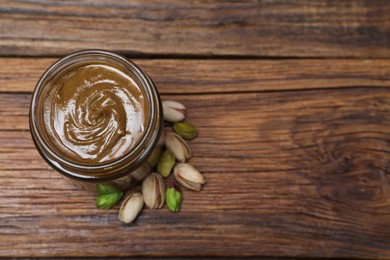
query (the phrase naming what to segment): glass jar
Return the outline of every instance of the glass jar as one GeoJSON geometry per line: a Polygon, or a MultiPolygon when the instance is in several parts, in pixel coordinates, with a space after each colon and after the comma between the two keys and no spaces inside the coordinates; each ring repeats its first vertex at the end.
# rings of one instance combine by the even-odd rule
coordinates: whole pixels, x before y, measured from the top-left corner
{"type": "Polygon", "coordinates": [[[69,55],[59,60],[49,67],[39,80],[33,93],[30,110],[30,129],[33,140],[38,151],[48,164],[58,172],[70,180],[78,186],[91,190],[95,190],[96,183],[109,183],[114,185],[121,189],[125,189],[133,182],[132,173],[136,180],[140,176],[151,171],[147,161],[154,149],[158,149],[161,144],[161,137],[163,126],[163,120],[161,100],[153,82],[145,72],[132,62],[121,56],[107,51],[99,50],[84,50],[69,55]],[[53,144],[52,138],[48,134],[47,118],[45,121],[44,110],[51,105],[46,99],[57,80],[63,76],[64,71],[81,64],[95,64],[105,63],[111,64],[131,78],[138,86],[142,93],[143,102],[146,104],[144,113],[149,116],[145,119],[143,132],[129,150],[112,160],[102,162],[90,163],[85,163],[73,159],[60,152],[53,144]]]}

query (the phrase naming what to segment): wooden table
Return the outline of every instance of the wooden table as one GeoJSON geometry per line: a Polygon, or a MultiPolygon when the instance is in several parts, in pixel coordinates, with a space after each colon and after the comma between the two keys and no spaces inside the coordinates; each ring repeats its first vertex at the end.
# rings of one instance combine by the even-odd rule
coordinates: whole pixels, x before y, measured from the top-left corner
{"type": "Polygon", "coordinates": [[[0,0],[0,257],[117,256],[234,256],[390,258],[390,78],[390,1],[308,1],[167,1],[114,1],[110,0],[56,1],[52,0],[22,1],[0,0]],[[94,208],[94,194],[76,189],[45,163],[34,148],[29,132],[28,113],[31,94],[39,77],[57,58],[74,51],[89,48],[107,49],[126,55],[147,71],[155,82],[163,98],[181,101],[189,108],[188,120],[199,127],[199,138],[191,143],[195,156],[190,160],[207,178],[207,184],[200,193],[185,191],[182,211],[176,215],[165,208],[157,211],[145,210],[134,225],[125,226],[117,220],[118,207],[107,211],[94,208]]]}

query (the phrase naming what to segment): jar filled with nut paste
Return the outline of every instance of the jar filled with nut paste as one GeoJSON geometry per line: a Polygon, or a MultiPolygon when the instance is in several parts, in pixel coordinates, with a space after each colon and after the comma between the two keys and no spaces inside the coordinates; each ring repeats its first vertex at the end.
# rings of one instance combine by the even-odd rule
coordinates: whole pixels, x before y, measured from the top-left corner
{"type": "Polygon", "coordinates": [[[32,97],[30,112],[30,128],[33,140],[38,151],[50,166],[77,185],[90,190],[94,190],[97,183],[110,183],[120,189],[125,189],[133,183],[142,179],[150,172],[152,151],[162,144],[163,119],[161,101],[155,86],[149,76],[135,64],[122,56],[110,52],[98,50],[87,50],[74,53],[55,62],[42,76],[38,82],[32,97]]]}

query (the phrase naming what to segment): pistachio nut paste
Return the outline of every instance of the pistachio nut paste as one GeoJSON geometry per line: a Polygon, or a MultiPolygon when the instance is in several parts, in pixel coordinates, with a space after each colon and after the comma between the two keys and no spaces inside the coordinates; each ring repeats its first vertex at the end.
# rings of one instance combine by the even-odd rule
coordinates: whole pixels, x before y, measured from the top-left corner
{"type": "Polygon", "coordinates": [[[136,81],[123,70],[114,64],[99,61],[92,63],[83,63],[66,70],[51,82],[52,86],[45,100],[43,114],[46,133],[51,146],[65,159],[78,163],[87,164],[106,163],[117,159],[132,149],[142,136],[145,130],[145,125],[148,119],[148,108],[142,92],[136,81]]]}

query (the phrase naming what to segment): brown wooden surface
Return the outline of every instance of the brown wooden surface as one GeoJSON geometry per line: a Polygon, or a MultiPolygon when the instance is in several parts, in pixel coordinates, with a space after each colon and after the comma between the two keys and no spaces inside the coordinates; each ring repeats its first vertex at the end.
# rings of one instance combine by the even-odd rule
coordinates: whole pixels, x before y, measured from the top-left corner
{"type": "MultiPolygon", "coordinates": [[[[182,101],[189,109],[189,120],[199,127],[200,137],[191,143],[194,153],[192,161],[206,176],[208,182],[201,193],[185,192],[182,213],[172,214],[165,209],[157,211],[145,210],[134,226],[124,226],[117,219],[117,209],[107,211],[94,209],[93,195],[75,189],[50,168],[40,157],[33,146],[28,129],[28,109],[31,93],[12,93],[4,90],[0,97],[0,162],[1,220],[0,255],[29,256],[92,256],[161,255],[239,255],[373,257],[389,257],[390,229],[390,200],[389,165],[390,93],[387,88],[377,87],[342,88],[342,83],[337,89],[291,90],[279,92],[181,94],[185,87],[174,89],[155,72],[158,85],[163,98],[182,101]]],[[[15,83],[25,82],[28,90],[36,82],[40,69],[38,65],[36,70],[31,69],[31,79],[13,77],[15,83]]],[[[218,67],[218,63],[202,61],[210,70],[203,73],[208,79],[218,67]]],[[[275,63],[273,76],[277,77],[284,65],[275,63]]],[[[218,82],[210,86],[211,92],[224,91],[218,82]]],[[[19,59],[7,60],[6,65],[23,61],[19,59]]],[[[318,84],[306,82],[305,87],[314,88],[318,84]]],[[[362,82],[368,82],[368,77],[363,77],[362,82]]],[[[186,62],[192,61],[180,61],[187,68],[186,62]]],[[[161,60],[146,63],[165,62],[161,60]]],[[[310,68],[310,61],[305,62],[310,68]]]]}
{"type": "MultiPolygon", "coordinates": [[[[366,87],[374,86],[381,87],[390,87],[390,59],[315,59],[308,61],[304,59],[259,60],[255,59],[246,60],[226,59],[221,60],[189,59],[132,59],[150,75],[158,86],[162,86],[159,90],[162,94],[177,93],[183,94],[198,93],[230,93],[308,89],[352,88],[361,86],[366,87]]],[[[0,92],[32,92],[37,80],[50,65],[58,59],[51,58],[4,58],[0,60],[4,66],[0,66],[0,92]]]]}
{"type": "Polygon", "coordinates": [[[178,0],[164,1],[149,0],[129,1],[102,0],[60,1],[53,0],[15,1],[0,0],[0,55],[57,55],[80,49],[93,48],[109,49],[121,52],[142,55],[198,55],[209,56],[218,55],[296,57],[390,57],[390,7],[387,0],[307,0],[291,1],[287,0],[245,1],[182,1],[178,0]]]}
{"type": "Polygon", "coordinates": [[[390,58],[390,1],[302,1],[145,1],[100,1],[94,0],[72,1],[14,1],[0,0],[0,257],[33,257],[226,256],[365,258],[390,259],[390,58]],[[126,54],[147,71],[155,82],[163,99],[179,100],[188,107],[188,120],[199,127],[199,137],[190,143],[195,156],[190,160],[208,179],[201,193],[185,191],[181,213],[173,214],[166,210],[144,210],[134,225],[125,226],[117,220],[118,207],[108,211],[96,209],[94,203],[95,195],[75,188],[45,163],[34,148],[28,128],[28,110],[32,91],[40,75],[61,55],[84,48],[104,48],[126,54]]]}

